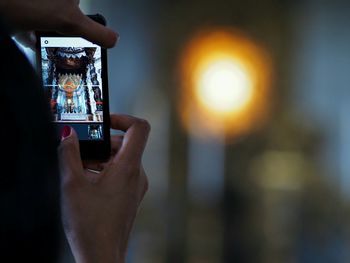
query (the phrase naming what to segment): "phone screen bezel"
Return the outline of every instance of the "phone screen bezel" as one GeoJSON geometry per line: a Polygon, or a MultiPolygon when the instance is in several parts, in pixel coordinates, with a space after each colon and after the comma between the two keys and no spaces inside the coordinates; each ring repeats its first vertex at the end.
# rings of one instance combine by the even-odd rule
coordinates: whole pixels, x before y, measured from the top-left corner
{"type": "MultiPolygon", "coordinates": [[[[107,53],[107,49],[101,47],[101,57],[102,69],[101,73],[102,83],[103,105],[103,140],[96,141],[90,140],[79,140],[80,146],[80,153],[83,160],[105,160],[109,158],[111,150],[110,133],[110,118],[109,103],[108,80],[108,68],[107,53]]],[[[37,42],[37,67],[41,83],[43,85],[42,67],[41,38],[46,37],[56,37],[69,38],[80,37],[78,36],[68,36],[53,32],[36,32],[37,42]]]]}

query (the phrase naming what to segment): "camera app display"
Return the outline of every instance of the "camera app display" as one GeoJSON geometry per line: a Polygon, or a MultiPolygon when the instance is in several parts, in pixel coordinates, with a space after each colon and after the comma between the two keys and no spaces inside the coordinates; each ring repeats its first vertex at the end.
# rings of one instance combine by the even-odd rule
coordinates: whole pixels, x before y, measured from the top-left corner
{"type": "Polygon", "coordinates": [[[43,84],[49,98],[53,121],[58,124],[59,128],[67,124],[73,127],[77,132],[80,140],[103,140],[103,104],[102,81],[101,73],[102,69],[101,56],[101,48],[98,46],[81,38],[67,37],[68,38],[49,37],[41,38],[41,49],[43,84]]]}

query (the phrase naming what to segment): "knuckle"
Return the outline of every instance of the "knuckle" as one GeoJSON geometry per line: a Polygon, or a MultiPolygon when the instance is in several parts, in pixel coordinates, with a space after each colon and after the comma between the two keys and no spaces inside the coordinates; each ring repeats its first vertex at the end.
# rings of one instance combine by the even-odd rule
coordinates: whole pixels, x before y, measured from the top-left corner
{"type": "Polygon", "coordinates": [[[64,33],[72,34],[77,33],[78,25],[72,20],[66,17],[62,19],[60,27],[60,31],[62,31],[64,33]]]}
{"type": "Polygon", "coordinates": [[[140,179],[141,187],[143,192],[143,196],[149,189],[149,180],[145,171],[143,167],[144,166],[141,166],[140,173],[140,179]]]}
{"type": "Polygon", "coordinates": [[[128,178],[137,177],[139,174],[140,169],[140,165],[134,160],[128,159],[124,159],[120,164],[120,166],[123,172],[128,178]]]}
{"type": "Polygon", "coordinates": [[[74,19],[76,15],[76,10],[73,8],[72,8],[63,14],[59,14],[58,22],[59,20],[59,29],[64,33],[77,33],[77,31],[79,27],[78,20],[74,19]]]}
{"type": "Polygon", "coordinates": [[[151,125],[150,124],[147,120],[143,119],[138,119],[137,122],[137,126],[146,133],[148,134],[149,133],[151,129],[151,125]]]}
{"type": "Polygon", "coordinates": [[[144,179],[144,193],[146,193],[149,189],[149,180],[147,176],[145,174],[144,179]]]}

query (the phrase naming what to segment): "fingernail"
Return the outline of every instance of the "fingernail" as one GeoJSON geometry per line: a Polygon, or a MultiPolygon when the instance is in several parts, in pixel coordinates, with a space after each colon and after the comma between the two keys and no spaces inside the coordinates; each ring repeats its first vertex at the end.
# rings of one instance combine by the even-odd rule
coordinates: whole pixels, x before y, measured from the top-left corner
{"type": "Polygon", "coordinates": [[[119,33],[112,31],[111,36],[111,37],[113,40],[113,46],[115,46],[119,41],[120,37],[119,33]]]}
{"type": "Polygon", "coordinates": [[[71,135],[72,129],[70,126],[64,126],[64,127],[61,132],[61,140],[63,140],[71,135]]]}

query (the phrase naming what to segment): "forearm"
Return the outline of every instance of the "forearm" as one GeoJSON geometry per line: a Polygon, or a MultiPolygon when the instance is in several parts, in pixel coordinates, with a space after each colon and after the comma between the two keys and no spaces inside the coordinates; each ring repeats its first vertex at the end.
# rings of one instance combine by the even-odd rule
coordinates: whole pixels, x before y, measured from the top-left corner
{"type": "Polygon", "coordinates": [[[109,253],[105,253],[102,249],[99,253],[73,253],[74,258],[76,263],[123,263],[125,262],[125,259],[122,257],[118,257],[109,253]]]}

